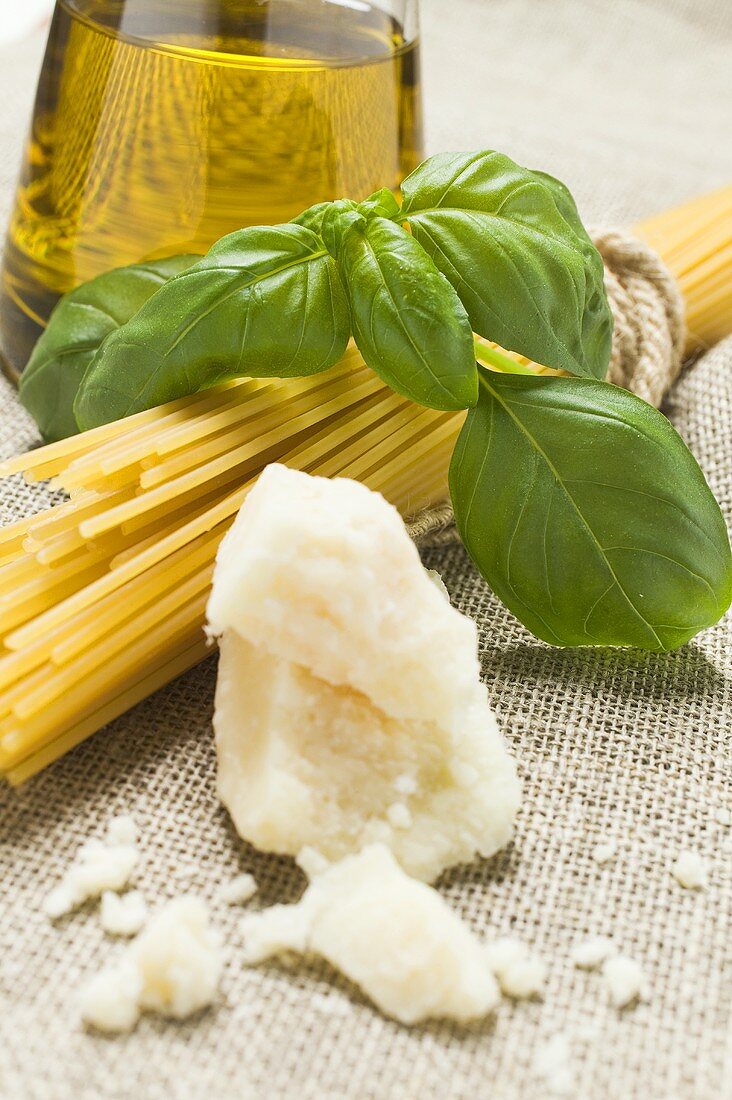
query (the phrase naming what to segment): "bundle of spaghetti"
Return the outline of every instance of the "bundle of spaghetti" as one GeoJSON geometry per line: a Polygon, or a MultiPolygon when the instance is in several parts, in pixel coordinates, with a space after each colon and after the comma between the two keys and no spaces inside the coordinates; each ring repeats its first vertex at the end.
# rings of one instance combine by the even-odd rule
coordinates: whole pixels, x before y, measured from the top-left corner
{"type": "MultiPolygon", "coordinates": [[[[19,784],[210,653],[203,629],[205,608],[217,547],[262,468],[275,460],[316,475],[353,477],[383,493],[406,517],[446,498],[449,458],[464,417],[462,413],[441,413],[416,406],[384,386],[351,347],[336,368],[313,378],[239,380],[41,448],[0,465],[0,476],[23,472],[29,482],[47,481],[70,499],[0,530],[0,773],[19,784]]],[[[723,317],[732,289],[732,188],[636,227],[640,235],[661,250],[687,295],[689,323],[697,342],[707,342],[730,329],[732,309],[723,317]]],[[[490,346],[483,356],[493,369],[506,358],[491,356],[490,346]]]]}

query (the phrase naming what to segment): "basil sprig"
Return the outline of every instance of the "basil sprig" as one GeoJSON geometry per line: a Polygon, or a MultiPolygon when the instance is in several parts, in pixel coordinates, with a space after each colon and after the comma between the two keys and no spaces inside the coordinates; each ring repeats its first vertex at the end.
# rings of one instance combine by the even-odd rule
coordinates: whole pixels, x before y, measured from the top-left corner
{"type": "Polygon", "coordinates": [[[316,205],[285,226],[244,228],[221,239],[198,264],[170,280],[99,348],[80,386],[73,412],[83,430],[239,376],[304,375],[327,369],[337,361],[352,334],[367,363],[393,388],[416,402],[438,409],[469,408],[477,401],[478,383],[470,330],[550,367],[599,378],[606,374],[613,321],[604,293],[602,261],[584,230],[567,189],[549,177],[520,167],[503,155],[491,151],[471,154],[444,154],[429,159],[403,182],[403,206],[387,188],[360,203],[345,199],[316,205]]]}
{"type": "Polygon", "coordinates": [[[661,651],[675,648],[721,616],[732,601],[732,555],[722,514],[694,458],[660,412],[604,381],[611,352],[612,318],[604,290],[602,261],[584,229],[569,191],[551,176],[521,168],[501,153],[487,152],[433,156],[403,182],[402,203],[386,188],[361,203],[345,199],[317,204],[286,225],[243,229],[223,238],[193,267],[189,258],[172,259],[155,292],[134,303],[120,291],[129,268],[103,276],[61,300],[32,359],[20,396],[50,438],[98,425],[236,377],[309,375],[335,365],[352,334],[367,364],[393,389],[420,404],[444,410],[470,409],[451,464],[450,488],[457,523],[467,549],[498,596],[534,634],[552,644],[632,646],[661,651]],[[571,377],[539,377],[493,351],[479,355],[498,370],[487,371],[474,360],[473,332],[571,377]],[[76,327],[75,301],[84,306],[87,295],[108,322],[76,327]]]}

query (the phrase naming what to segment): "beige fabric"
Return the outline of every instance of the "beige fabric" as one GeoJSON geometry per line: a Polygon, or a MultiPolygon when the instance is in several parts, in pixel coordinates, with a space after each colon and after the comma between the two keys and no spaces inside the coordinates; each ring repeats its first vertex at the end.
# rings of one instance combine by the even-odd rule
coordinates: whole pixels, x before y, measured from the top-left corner
{"type": "MultiPolygon", "coordinates": [[[[408,1031],[382,1018],[327,968],[246,970],[240,963],[236,909],[216,905],[215,920],[225,933],[227,965],[220,1002],[213,1011],[180,1026],[146,1017],[133,1036],[112,1041],[80,1031],[73,993],[83,978],[121,948],[103,936],[92,907],[51,928],[37,907],[83,838],[100,833],[111,814],[129,809],[143,828],[138,883],[152,905],[186,889],[213,900],[218,885],[240,870],[253,871],[261,885],[256,905],[294,899],[304,881],[289,861],[261,856],[239,842],[215,795],[209,722],[214,680],[213,658],[108,728],[18,793],[0,789],[0,1096],[5,1100],[200,1100],[443,1100],[542,1100],[552,1094],[533,1069],[542,1042],[560,1032],[570,1041],[577,1100],[718,1100],[732,1089],[724,1058],[732,995],[729,971],[732,901],[732,831],[717,823],[716,813],[732,803],[732,624],[728,621],[670,656],[554,651],[532,640],[487,591],[458,545],[426,552],[426,563],[441,571],[455,602],[479,623],[485,681],[523,775],[526,798],[512,846],[494,859],[451,874],[440,888],[481,935],[516,934],[537,947],[551,963],[545,1001],[501,1008],[495,1019],[468,1030],[440,1023],[408,1031]],[[610,1009],[599,977],[572,968],[568,950],[585,933],[609,934],[645,967],[653,989],[650,1003],[622,1014],[610,1009]],[[709,862],[712,883],[702,894],[682,891],[668,871],[678,849],[697,848],[709,862]],[[602,868],[592,860],[593,847],[617,839],[619,856],[602,868]]],[[[647,1],[428,0],[426,55],[431,71],[431,148],[493,144],[566,178],[594,221],[629,221],[732,176],[723,94],[730,55],[730,8],[725,2],[647,1]]],[[[729,519],[732,515],[732,340],[680,379],[668,409],[705,468],[729,519]]],[[[5,202],[29,91],[18,83],[23,47],[0,59],[0,202],[5,202]]],[[[31,444],[33,432],[5,382],[0,389],[0,447],[3,455],[31,444]]],[[[45,494],[13,482],[1,487],[2,521],[42,503],[45,494]]]]}
{"type": "MultiPolygon", "coordinates": [[[[514,843],[498,857],[451,874],[441,885],[447,898],[481,935],[515,934],[538,948],[551,963],[545,1002],[501,1007],[495,1020],[470,1030],[439,1023],[410,1031],[380,1017],[326,967],[248,970],[241,965],[236,909],[216,905],[215,922],[225,933],[227,963],[221,1000],[215,1010],[181,1026],[146,1017],[132,1037],[110,1040],[82,1033],[73,996],[83,978],[121,949],[103,936],[93,907],[52,927],[39,912],[39,904],[84,837],[100,834],[111,814],[129,809],[141,823],[143,855],[136,881],[152,906],[185,889],[212,900],[219,885],[239,871],[253,871],[261,886],[256,905],[294,899],[304,882],[290,861],[262,856],[240,842],[215,795],[210,719],[214,682],[214,659],[129,713],[19,792],[0,792],[4,867],[0,893],[0,1096],[14,1100],[220,1098],[270,1100],[430,1100],[540,1100],[549,1095],[531,1069],[541,1043],[557,1032],[566,1034],[573,1052],[577,1100],[721,1100],[725,1035],[732,989],[725,966],[732,930],[732,831],[716,822],[717,811],[731,806],[732,700],[732,625],[729,621],[671,656],[555,651],[534,641],[500,606],[473,571],[461,546],[427,552],[425,563],[440,570],[455,603],[479,622],[484,678],[526,785],[514,843]],[[599,976],[573,969],[568,956],[574,940],[589,933],[610,935],[647,969],[652,1001],[623,1015],[610,1008],[599,976]],[[678,850],[697,848],[708,862],[712,884],[700,894],[681,890],[668,870],[678,850]],[[594,846],[617,840],[618,857],[601,868],[592,859],[594,846]]],[[[729,517],[732,513],[732,340],[689,371],[674,391],[670,412],[701,461],[729,517]]],[[[28,507],[31,495],[26,489],[14,507],[28,507]]]]}
{"type": "Polygon", "coordinates": [[[428,95],[426,131],[429,151],[491,147],[505,151],[520,163],[550,172],[570,185],[585,220],[590,224],[628,225],[704,191],[728,184],[732,175],[732,142],[729,137],[732,6],[728,0],[422,0],[424,71],[428,95]]]}

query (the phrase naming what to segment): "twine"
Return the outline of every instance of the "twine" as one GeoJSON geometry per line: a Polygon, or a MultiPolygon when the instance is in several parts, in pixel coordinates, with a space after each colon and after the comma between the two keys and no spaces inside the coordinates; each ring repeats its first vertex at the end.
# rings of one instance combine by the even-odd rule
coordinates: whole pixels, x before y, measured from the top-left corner
{"type": "MultiPolygon", "coordinates": [[[[616,229],[598,229],[590,233],[605,263],[605,287],[614,317],[614,327],[611,358],[607,377],[609,382],[630,390],[655,407],[659,406],[681,370],[686,334],[683,299],[679,287],[660,256],[643,241],[624,231],[616,229]]],[[[440,545],[457,539],[450,502],[446,501],[425,510],[408,523],[409,533],[418,544],[440,545]]]]}

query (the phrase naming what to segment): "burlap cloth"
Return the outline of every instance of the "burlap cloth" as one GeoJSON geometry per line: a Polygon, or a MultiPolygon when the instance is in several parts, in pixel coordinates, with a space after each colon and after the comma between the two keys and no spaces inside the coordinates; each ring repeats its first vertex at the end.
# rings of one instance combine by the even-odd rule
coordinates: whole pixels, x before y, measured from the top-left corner
{"type": "MultiPolygon", "coordinates": [[[[586,1100],[718,1100],[732,1095],[728,1045],[731,999],[732,834],[715,816],[732,802],[732,627],[729,620],[671,656],[554,651],[533,640],[494,600],[458,545],[425,551],[425,563],[441,571],[455,603],[479,623],[485,681],[525,781],[525,799],[512,846],[495,858],[447,876],[440,888],[480,935],[513,934],[535,945],[551,963],[544,1001],[502,1006],[494,1019],[470,1030],[439,1024],[407,1030],[381,1017],[327,967],[245,969],[238,958],[237,911],[215,903],[216,887],[239,870],[252,870],[260,883],[259,905],[295,898],[304,883],[289,861],[260,856],[239,842],[215,796],[209,720],[215,671],[212,659],[109,727],[19,792],[0,790],[0,1096],[3,1100],[123,1098],[354,1100],[542,1100],[552,1093],[535,1066],[543,1041],[562,1033],[569,1043],[575,1084],[568,1094],[586,1100]],[[120,949],[100,932],[96,911],[83,911],[53,929],[37,908],[82,839],[100,834],[109,816],[124,809],[133,812],[143,829],[138,883],[152,904],[187,889],[213,901],[216,924],[225,932],[227,965],[219,1004],[183,1026],[145,1017],[133,1036],[110,1040],[81,1031],[73,995],[83,978],[120,949]],[[651,1001],[623,1014],[610,1009],[599,977],[572,968],[568,949],[584,933],[609,934],[648,970],[651,1001]],[[712,883],[701,894],[682,890],[668,872],[677,851],[690,846],[708,860],[712,883]],[[617,859],[601,867],[591,858],[595,845],[610,841],[619,844],[617,859]]],[[[432,148],[492,144],[564,176],[578,194],[588,219],[629,222],[732,176],[723,88],[730,69],[731,8],[725,3],[482,3],[432,0],[427,6],[432,148]]],[[[732,340],[707,355],[675,385],[667,410],[703,466],[729,520],[732,516],[732,340]]],[[[0,185],[12,181],[36,44],[0,58],[0,185]]],[[[0,447],[4,456],[32,443],[34,433],[5,383],[0,391],[0,447]]],[[[44,496],[12,482],[2,489],[3,522],[41,502],[44,496]]]]}

